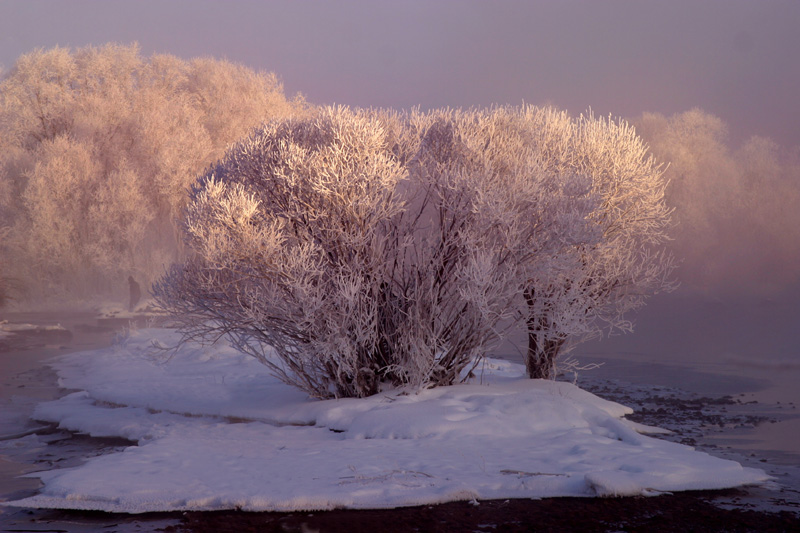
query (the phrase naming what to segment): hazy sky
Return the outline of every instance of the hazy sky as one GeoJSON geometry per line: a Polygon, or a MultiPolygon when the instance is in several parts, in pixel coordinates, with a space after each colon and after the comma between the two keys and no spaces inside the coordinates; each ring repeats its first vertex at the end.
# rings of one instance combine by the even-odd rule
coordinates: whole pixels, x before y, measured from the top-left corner
{"type": "Polygon", "coordinates": [[[728,121],[736,138],[757,134],[771,136],[785,144],[800,145],[800,0],[704,0],[460,1],[447,0],[316,2],[294,1],[118,1],[108,0],[32,1],[0,0],[0,63],[7,71],[21,53],[40,47],[139,42],[144,53],[167,52],[186,58],[202,55],[220,57],[279,74],[288,93],[303,92],[313,103],[338,103],[358,106],[423,107],[488,105],[494,103],[551,103],[578,113],[591,106],[598,113],[633,117],[644,111],[679,112],[697,106],[728,121]]]}

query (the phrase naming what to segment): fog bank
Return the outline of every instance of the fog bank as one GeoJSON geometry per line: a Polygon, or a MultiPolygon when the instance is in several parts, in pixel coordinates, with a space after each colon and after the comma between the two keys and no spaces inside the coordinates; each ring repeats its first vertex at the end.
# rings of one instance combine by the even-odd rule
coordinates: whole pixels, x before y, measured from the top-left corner
{"type": "Polygon", "coordinates": [[[76,0],[66,3],[33,0],[0,3],[0,65],[9,70],[18,56],[37,47],[98,45],[107,42],[140,42],[144,53],[169,52],[185,59],[208,55],[279,73],[289,94],[301,91],[313,102],[397,108],[488,105],[496,103],[551,103],[577,114],[591,106],[598,113],[634,117],[646,111],[672,114],[698,106],[730,123],[734,136],[764,135],[789,145],[800,144],[800,110],[795,101],[800,88],[800,4],[791,0],[760,2],[741,0],[627,2],[622,0],[561,2],[512,0],[495,2],[449,0],[389,2],[354,0],[341,2],[241,1],[234,5],[216,0],[137,1],[76,0]]]}

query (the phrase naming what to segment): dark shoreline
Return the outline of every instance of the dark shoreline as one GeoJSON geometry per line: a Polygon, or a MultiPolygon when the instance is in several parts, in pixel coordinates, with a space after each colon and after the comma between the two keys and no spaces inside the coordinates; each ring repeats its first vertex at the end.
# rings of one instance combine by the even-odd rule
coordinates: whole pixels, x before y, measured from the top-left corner
{"type": "Polygon", "coordinates": [[[601,498],[550,498],[538,500],[515,499],[472,502],[453,502],[440,505],[376,510],[340,510],[292,513],[224,511],[182,512],[133,515],[118,515],[95,512],[61,511],[22,511],[6,524],[10,531],[162,531],[172,533],[312,532],[350,533],[384,531],[460,532],[465,531],[506,532],[547,531],[650,532],[654,531],[697,532],[775,532],[800,530],[800,514],[784,511],[775,513],[745,509],[722,509],[717,503],[720,499],[733,501],[747,497],[747,488],[713,491],[682,492],[651,497],[601,498]]]}
{"type": "Polygon", "coordinates": [[[167,527],[164,531],[201,533],[212,532],[281,531],[359,532],[390,531],[496,531],[501,532],[546,531],[756,531],[787,531],[800,529],[800,519],[796,514],[781,512],[776,514],[746,510],[723,510],[711,503],[716,496],[737,497],[739,488],[724,491],[687,492],[651,497],[613,498],[553,498],[538,500],[496,500],[480,502],[476,505],[468,502],[455,502],[441,505],[387,510],[367,510],[359,511],[337,510],[320,513],[244,513],[238,512],[186,513],[180,525],[167,527]]]}

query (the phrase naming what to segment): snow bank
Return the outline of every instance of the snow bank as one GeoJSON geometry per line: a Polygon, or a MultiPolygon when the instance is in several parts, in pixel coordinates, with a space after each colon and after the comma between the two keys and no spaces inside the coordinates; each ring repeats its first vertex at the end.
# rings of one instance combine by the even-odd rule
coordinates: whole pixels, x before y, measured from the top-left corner
{"type": "Polygon", "coordinates": [[[4,504],[25,507],[83,509],[133,513],[156,511],[238,509],[253,511],[276,511],[398,507],[470,499],[635,495],[683,490],[723,488],[766,481],[766,473],[640,433],[660,431],[624,420],[631,409],[595,396],[568,383],[524,379],[521,365],[490,359],[479,370],[474,383],[422,391],[388,390],[372,398],[314,401],[270,376],[261,364],[226,347],[185,346],[176,352],[162,349],[178,340],[169,330],[141,330],[113,349],[64,355],[53,362],[64,387],[81,390],[59,400],[38,405],[35,418],[58,423],[63,428],[98,436],[120,436],[138,443],[120,452],[94,458],[79,467],[28,474],[42,479],[44,486],[39,495],[4,504]]]}
{"type": "Polygon", "coordinates": [[[6,320],[0,321],[0,338],[14,334],[25,333],[50,332],[61,333],[65,333],[69,330],[60,325],[38,325],[23,323],[10,323],[6,320]]]}

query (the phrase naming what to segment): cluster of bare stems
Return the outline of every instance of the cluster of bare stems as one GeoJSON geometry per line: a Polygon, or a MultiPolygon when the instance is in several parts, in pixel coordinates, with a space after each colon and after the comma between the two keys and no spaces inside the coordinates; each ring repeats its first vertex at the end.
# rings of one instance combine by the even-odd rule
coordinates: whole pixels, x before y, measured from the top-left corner
{"type": "Polygon", "coordinates": [[[557,110],[528,107],[403,113],[326,108],[314,117],[269,122],[233,148],[194,185],[185,221],[186,243],[192,254],[184,264],[177,265],[153,288],[159,303],[179,318],[184,338],[208,342],[227,336],[238,349],[257,358],[281,379],[318,398],[367,396],[378,392],[382,383],[420,387],[448,385],[465,379],[472,367],[501,336],[500,325],[518,321],[526,325],[530,341],[526,361],[530,377],[553,377],[557,357],[577,342],[613,329],[629,329],[623,314],[641,305],[647,295],[668,288],[672,260],[657,249],[664,241],[671,212],[665,207],[663,174],[633,130],[626,123],[586,116],[575,119],[557,110]]]}

